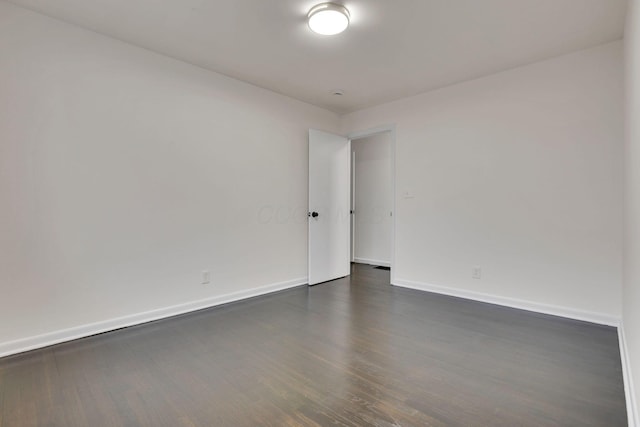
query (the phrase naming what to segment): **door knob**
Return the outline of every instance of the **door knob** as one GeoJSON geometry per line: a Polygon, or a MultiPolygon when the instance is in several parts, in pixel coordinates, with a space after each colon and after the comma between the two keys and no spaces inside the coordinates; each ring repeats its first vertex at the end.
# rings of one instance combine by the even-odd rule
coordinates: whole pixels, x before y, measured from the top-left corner
{"type": "Polygon", "coordinates": [[[313,211],[315,212],[310,212],[309,211],[308,216],[311,217],[315,218],[319,216],[318,212],[313,211]]]}

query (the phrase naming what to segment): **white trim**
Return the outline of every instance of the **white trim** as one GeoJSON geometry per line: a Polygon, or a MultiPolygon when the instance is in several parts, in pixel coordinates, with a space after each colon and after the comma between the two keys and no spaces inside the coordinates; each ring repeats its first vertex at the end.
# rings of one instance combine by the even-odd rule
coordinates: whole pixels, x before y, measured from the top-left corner
{"type": "Polygon", "coordinates": [[[258,287],[163,308],[102,321],[74,327],[7,342],[0,343],[0,357],[3,357],[89,336],[127,327],[204,309],[275,292],[307,284],[307,277],[258,287]]]}
{"type": "Polygon", "coordinates": [[[355,257],[354,258],[354,262],[363,264],[367,264],[377,266],[391,267],[391,263],[387,261],[376,260],[363,258],[355,257]]]}
{"type": "Polygon", "coordinates": [[[391,168],[392,184],[391,188],[392,198],[392,225],[390,263],[390,279],[392,284],[395,280],[395,270],[394,266],[396,265],[395,243],[396,235],[396,192],[396,137],[397,133],[395,124],[390,124],[361,131],[351,132],[346,136],[351,140],[355,140],[378,134],[385,132],[390,132],[391,140],[390,139],[391,149],[391,168]]]}
{"type": "Polygon", "coordinates": [[[638,427],[640,422],[638,415],[637,401],[635,395],[635,389],[634,387],[629,355],[628,353],[625,335],[624,325],[622,321],[618,327],[618,334],[624,384],[627,413],[628,425],[630,427],[638,427]]]}
{"type": "Polygon", "coordinates": [[[614,327],[620,325],[620,318],[615,316],[601,313],[585,311],[566,307],[545,304],[512,298],[498,296],[442,286],[400,279],[397,279],[391,283],[396,286],[419,290],[441,294],[488,303],[525,310],[535,312],[595,323],[614,327]]]}
{"type": "Polygon", "coordinates": [[[354,212],[355,212],[356,184],[355,166],[356,164],[356,153],[353,147],[353,144],[351,144],[351,201],[350,208],[351,210],[350,215],[351,237],[351,252],[350,254],[351,262],[355,262],[355,246],[356,232],[355,228],[356,224],[354,212]]]}

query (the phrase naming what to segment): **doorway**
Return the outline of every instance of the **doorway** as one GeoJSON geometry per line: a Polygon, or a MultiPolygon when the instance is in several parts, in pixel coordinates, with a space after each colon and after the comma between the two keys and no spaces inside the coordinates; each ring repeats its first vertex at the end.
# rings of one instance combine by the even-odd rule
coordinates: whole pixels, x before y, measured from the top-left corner
{"type": "Polygon", "coordinates": [[[350,135],[351,149],[351,261],[357,263],[390,269],[393,265],[394,199],[394,133],[392,128],[386,128],[350,135]]]}
{"type": "Polygon", "coordinates": [[[395,127],[386,127],[352,134],[346,137],[313,129],[309,129],[309,202],[308,275],[309,285],[327,282],[350,274],[350,262],[356,258],[361,262],[379,265],[390,269],[391,284],[394,280],[395,190],[395,127]],[[358,145],[362,142],[362,151],[353,155],[351,149],[352,141],[358,145]],[[352,165],[358,168],[352,173],[352,165]]]}

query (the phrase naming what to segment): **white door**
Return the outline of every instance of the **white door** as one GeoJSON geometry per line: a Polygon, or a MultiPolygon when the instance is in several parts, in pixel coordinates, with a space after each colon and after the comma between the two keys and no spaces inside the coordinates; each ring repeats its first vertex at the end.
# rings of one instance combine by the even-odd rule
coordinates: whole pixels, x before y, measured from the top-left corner
{"type": "Polygon", "coordinates": [[[309,134],[309,255],[308,280],[311,285],[350,275],[350,175],[351,171],[350,148],[350,141],[344,137],[310,129],[309,134]]]}

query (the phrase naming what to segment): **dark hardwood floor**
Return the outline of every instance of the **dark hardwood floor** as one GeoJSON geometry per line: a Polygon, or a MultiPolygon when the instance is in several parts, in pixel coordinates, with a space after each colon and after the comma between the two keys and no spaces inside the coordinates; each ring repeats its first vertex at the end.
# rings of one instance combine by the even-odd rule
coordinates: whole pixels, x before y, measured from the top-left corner
{"type": "Polygon", "coordinates": [[[362,265],[354,265],[351,277],[309,288],[304,287],[0,359],[0,426],[482,426],[625,426],[626,418],[623,383],[616,330],[612,328],[389,286],[389,272],[362,265]]]}

